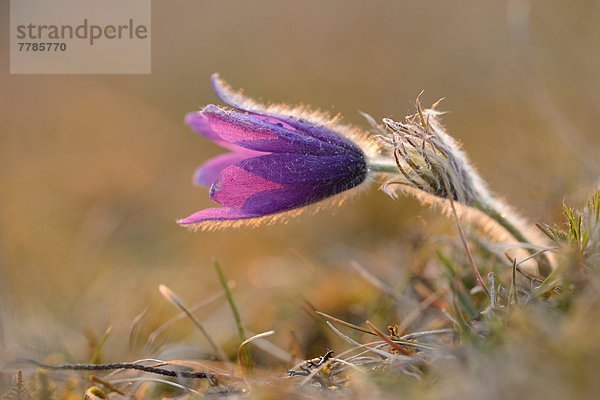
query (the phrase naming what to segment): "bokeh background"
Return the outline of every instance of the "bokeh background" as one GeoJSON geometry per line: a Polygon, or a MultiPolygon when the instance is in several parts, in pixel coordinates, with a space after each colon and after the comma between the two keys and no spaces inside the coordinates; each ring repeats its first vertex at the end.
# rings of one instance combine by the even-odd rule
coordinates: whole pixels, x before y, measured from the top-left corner
{"type": "MultiPolygon", "coordinates": [[[[206,190],[191,185],[193,168],[221,150],[192,132],[182,122],[185,113],[217,100],[210,90],[209,75],[217,71],[235,87],[243,87],[248,95],[267,101],[307,104],[343,116],[345,122],[367,127],[357,111],[400,119],[413,112],[414,100],[422,90],[425,105],[445,97],[441,107],[449,112],[444,120],[451,133],[458,138],[492,188],[533,221],[556,221],[563,200],[577,202],[598,182],[600,106],[600,5],[597,1],[523,0],[499,1],[278,1],[156,0],[152,2],[152,74],[133,76],[9,76],[7,0],[0,7],[0,360],[57,354],[62,360],[87,361],[87,344],[112,324],[113,330],[105,348],[105,359],[124,360],[132,320],[147,308],[140,337],[176,314],[176,309],[159,295],[157,286],[165,283],[191,305],[222,291],[210,260],[216,256],[235,286],[234,292],[246,324],[254,332],[276,329],[273,341],[288,349],[299,343],[302,352],[315,356],[315,321],[304,311],[307,303],[332,314],[360,322],[365,309],[377,302],[379,292],[347,266],[355,260],[392,284],[405,280],[414,262],[411,250],[456,232],[451,222],[409,199],[392,200],[374,187],[339,209],[329,209],[282,224],[251,229],[193,233],[178,226],[174,220],[211,205],[206,190]]],[[[235,325],[225,303],[221,301],[197,314],[210,332],[222,342],[235,339],[235,325]]],[[[201,335],[185,320],[169,331],[164,340],[209,350],[201,335]]],[[[140,347],[133,356],[149,355],[140,347]]]]}

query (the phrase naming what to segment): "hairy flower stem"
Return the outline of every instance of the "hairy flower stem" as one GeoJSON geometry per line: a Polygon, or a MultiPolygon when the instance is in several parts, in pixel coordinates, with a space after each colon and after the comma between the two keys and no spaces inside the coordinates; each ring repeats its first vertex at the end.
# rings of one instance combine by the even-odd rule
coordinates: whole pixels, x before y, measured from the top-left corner
{"type": "MultiPolygon", "coordinates": [[[[526,236],[505,214],[498,210],[497,206],[481,202],[474,202],[471,204],[465,204],[480,211],[488,217],[495,221],[499,225],[516,240],[521,243],[532,244],[526,237],[526,236]]],[[[393,161],[382,159],[376,159],[369,162],[368,167],[372,172],[391,173],[399,173],[398,165],[393,161]]],[[[552,270],[549,260],[545,254],[539,254],[538,261],[538,265],[539,273],[545,277],[549,275],[552,270]]],[[[531,254],[535,254],[538,250],[528,248],[527,251],[531,254]]]]}
{"type": "MultiPolygon", "coordinates": [[[[471,206],[479,210],[499,224],[503,228],[516,240],[522,243],[532,244],[525,236],[504,214],[500,212],[493,206],[477,202],[471,205],[471,206]]],[[[544,277],[548,276],[553,271],[549,260],[545,254],[539,254],[538,265],[539,274],[544,277]]],[[[538,253],[538,250],[529,247],[527,250],[532,255],[538,253]]]]}
{"type": "Polygon", "coordinates": [[[398,167],[396,163],[392,161],[388,161],[383,159],[375,159],[377,160],[372,160],[368,163],[368,167],[370,171],[374,172],[391,173],[398,173],[398,167]]]}

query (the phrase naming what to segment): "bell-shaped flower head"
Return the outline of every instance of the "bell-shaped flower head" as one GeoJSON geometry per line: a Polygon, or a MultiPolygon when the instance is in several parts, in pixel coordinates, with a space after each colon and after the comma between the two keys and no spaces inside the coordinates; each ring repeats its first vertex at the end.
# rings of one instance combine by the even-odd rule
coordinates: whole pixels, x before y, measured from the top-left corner
{"type": "Polygon", "coordinates": [[[338,124],[321,114],[301,108],[291,108],[284,106],[262,106],[234,91],[215,75],[211,78],[216,95],[230,107],[208,105],[198,112],[189,113],[186,117],[187,124],[195,131],[230,151],[209,160],[200,166],[195,173],[194,180],[198,185],[210,186],[210,198],[221,207],[204,209],[178,221],[179,224],[197,229],[208,229],[274,220],[282,216],[298,213],[306,207],[330,198],[341,199],[339,195],[364,183],[369,176],[368,158],[377,154],[377,146],[364,135],[352,128],[338,124]]]}

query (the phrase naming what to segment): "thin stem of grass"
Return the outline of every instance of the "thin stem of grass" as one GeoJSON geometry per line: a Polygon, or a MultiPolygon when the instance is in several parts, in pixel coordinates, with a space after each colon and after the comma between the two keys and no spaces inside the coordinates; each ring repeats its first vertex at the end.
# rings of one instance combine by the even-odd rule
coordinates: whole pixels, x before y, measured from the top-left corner
{"type": "Polygon", "coordinates": [[[203,396],[200,392],[180,384],[166,380],[157,378],[125,378],[123,379],[114,380],[112,383],[118,383],[141,382],[143,383],[148,382],[153,382],[160,383],[165,385],[170,386],[198,395],[203,396]]]}
{"type": "Polygon", "coordinates": [[[512,265],[511,283],[510,287],[509,296],[508,306],[510,307],[513,304],[517,304],[518,300],[517,292],[516,287],[516,276],[517,266],[516,259],[514,259],[512,265]]]}
{"type": "Polygon", "coordinates": [[[95,375],[93,375],[89,378],[92,382],[101,384],[109,390],[116,393],[120,394],[122,396],[126,396],[126,393],[122,391],[110,382],[95,375]]]}
{"type": "Polygon", "coordinates": [[[401,322],[398,327],[399,334],[403,334],[408,328],[411,324],[418,320],[422,313],[435,302],[439,298],[446,293],[447,289],[442,289],[432,293],[419,303],[419,305],[410,312],[401,322]]]}
{"type": "Polygon", "coordinates": [[[213,263],[221,284],[235,320],[239,337],[241,341],[245,341],[246,336],[243,322],[229,286],[226,278],[218,261],[214,258],[213,263]]]}
{"type": "MultiPolygon", "coordinates": [[[[482,212],[497,223],[519,242],[530,243],[530,242],[518,228],[506,218],[506,216],[495,208],[489,205],[477,202],[472,206],[474,207],[482,212]]],[[[538,269],[540,274],[545,277],[549,275],[552,271],[552,269],[550,261],[546,255],[542,253],[537,253],[531,249],[527,249],[531,255],[539,255],[538,264],[538,269]]]]}
{"type": "Polygon", "coordinates": [[[102,350],[112,330],[112,326],[108,326],[105,332],[98,343],[90,360],[90,364],[95,364],[99,362],[101,358],[101,356],[102,350]]]}
{"type": "Polygon", "coordinates": [[[315,311],[317,314],[325,318],[338,323],[345,326],[360,332],[368,334],[375,336],[377,336],[375,333],[370,330],[353,324],[342,320],[327,314],[320,311],[315,311]]]}
{"type": "Polygon", "coordinates": [[[237,353],[238,360],[243,360],[245,355],[244,354],[245,350],[246,350],[245,346],[250,343],[256,340],[271,336],[276,332],[272,330],[271,331],[267,331],[262,333],[257,334],[245,340],[239,345],[237,353]]]}
{"type": "MultiPolygon", "coordinates": [[[[148,347],[154,344],[158,337],[174,324],[186,318],[187,314],[183,311],[176,315],[158,327],[149,334],[146,342],[144,347],[146,351],[148,347]]],[[[219,292],[211,296],[205,300],[200,303],[190,306],[191,307],[186,307],[190,313],[194,313],[216,302],[225,296],[224,294],[219,292]]]]}
{"type": "Polygon", "coordinates": [[[427,331],[417,332],[405,335],[400,338],[402,340],[413,340],[417,338],[434,335],[439,335],[454,334],[457,332],[453,329],[449,328],[445,328],[443,329],[431,330],[427,331]]]}
{"type": "Polygon", "coordinates": [[[467,242],[463,231],[454,205],[454,201],[450,200],[450,203],[453,214],[459,233],[460,238],[467,255],[469,263],[473,270],[475,277],[479,284],[486,293],[488,297],[490,293],[481,274],[478,269],[475,263],[474,259],[467,242]]]}
{"type": "Polygon", "coordinates": [[[132,357],[134,352],[141,323],[147,314],[149,309],[145,308],[141,313],[136,316],[132,322],[129,335],[128,348],[129,356],[132,357]]]}
{"type": "Polygon", "coordinates": [[[238,349],[238,361],[243,368],[249,372],[252,368],[252,364],[250,352],[245,346],[243,346],[246,340],[246,335],[244,325],[242,320],[225,275],[217,259],[213,259],[213,263],[232,313],[236,324],[239,338],[242,343],[238,349]]]}
{"type": "Polygon", "coordinates": [[[400,303],[404,304],[408,306],[412,306],[412,302],[402,295],[397,292],[392,288],[383,282],[364,267],[356,261],[352,261],[349,265],[365,279],[391,297],[396,301],[400,303]]]}
{"type": "Polygon", "coordinates": [[[489,294],[490,298],[490,304],[493,311],[497,308],[496,299],[495,275],[493,272],[489,272],[487,276],[490,284],[489,294]]]}
{"type": "Polygon", "coordinates": [[[393,341],[390,337],[386,335],[381,331],[373,324],[369,321],[366,321],[366,325],[373,331],[393,349],[395,350],[401,354],[405,355],[409,355],[412,353],[404,347],[398,343],[393,341]]]}
{"type": "Polygon", "coordinates": [[[229,359],[224,351],[213,339],[209,334],[203,325],[187,308],[179,297],[169,288],[165,285],[159,285],[159,290],[164,297],[181,310],[186,314],[207,340],[215,353],[217,358],[222,361],[228,361],[229,359]]]}

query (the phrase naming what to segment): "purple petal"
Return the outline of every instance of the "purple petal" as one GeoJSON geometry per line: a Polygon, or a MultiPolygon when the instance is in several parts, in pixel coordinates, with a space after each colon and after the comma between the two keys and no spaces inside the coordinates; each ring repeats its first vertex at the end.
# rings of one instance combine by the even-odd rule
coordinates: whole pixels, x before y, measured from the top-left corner
{"type": "Polygon", "coordinates": [[[289,154],[270,154],[243,160],[232,166],[225,168],[217,178],[211,189],[211,199],[227,207],[231,207],[252,214],[265,215],[289,210],[305,206],[335,195],[358,185],[365,180],[367,172],[365,161],[339,156],[313,156],[289,154]]]}
{"type": "Polygon", "coordinates": [[[235,91],[223,80],[216,73],[211,76],[211,81],[213,89],[218,98],[229,106],[258,115],[266,117],[283,124],[289,129],[294,129],[323,142],[360,154],[361,150],[357,146],[340,134],[322,125],[286,114],[267,114],[264,107],[247,98],[240,93],[235,91]]]}
{"type": "Polygon", "coordinates": [[[361,149],[345,137],[322,125],[318,125],[307,121],[303,119],[296,118],[288,115],[279,115],[277,118],[298,130],[316,139],[348,151],[358,154],[363,154],[361,149]]]}
{"type": "Polygon", "coordinates": [[[264,216],[304,207],[325,199],[333,195],[318,185],[286,185],[285,187],[259,192],[248,198],[241,210],[246,213],[264,216]]]}
{"type": "Polygon", "coordinates": [[[366,178],[367,168],[365,160],[351,154],[339,155],[321,156],[294,154],[279,154],[275,153],[254,157],[238,162],[236,166],[254,175],[279,184],[306,184],[313,185],[329,183],[328,190],[343,191],[340,187],[341,183],[349,188],[358,185],[366,178]]]}
{"type": "Polygon", "coordinates": [[[219,175],[211,187],[210,194],[211,199],[226,207],[241,209],[248,199],[258,192],[281,188],[282,185],[253,174],[236,165],[233,165],[224,169],[219,175]]]}
{"type": "Polygon", "coordinates": [[[194,131],[201,134],[205,137],[222,147],[228,149],[232,151],[247,150],[242,147],[236,145],[225,141],[211,128],[208,122],[208,119],[201,116],[199,112],[191,112],[185,115],[185,123],[194,131]]]}
{"type": "Polygon", "coordinates": [[[209,105],[197,113],[188,114],[186,120],[193,129],[220,144],[224,142],[252,150],[265,152],[313,154],[319,154],[323,155],[341,153],[340,148],[307,135],[303,132],[288,128],[281,122],[272,123],[278,119],[235,111],[228,111],[213,105],[209,105]]]}
{"type": "Polygon", "coordinates": [[[216,156],[210,159],[197,168],[194,174],[193,179],[194,183],[208,187],[212,185],[222,170],[236,163],[244,160],[248,158],[263,154],[265,153],[254,152],[243,149],[245,151],[237,151],[216,156]]]}
{"type": "Polygon", "coordinates": [[[179,224],[184,225],[197,224],[202,222],[215,221],[238,220],[259,217],[259,215],[255,215],[231,208],[224,208],[211,208],[202,210],[177,221],[179,224]]]}

